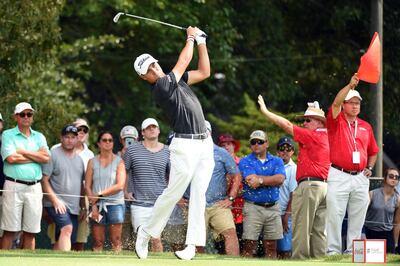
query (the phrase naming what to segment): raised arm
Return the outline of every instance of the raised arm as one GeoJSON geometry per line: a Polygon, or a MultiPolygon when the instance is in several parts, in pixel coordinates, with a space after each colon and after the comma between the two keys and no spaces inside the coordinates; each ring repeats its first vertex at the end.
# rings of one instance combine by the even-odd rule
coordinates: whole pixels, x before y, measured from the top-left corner
{"type": "Polygon", "coordinates": [[[357,75],[358,74],[354,74],[351,79],[349,83],[338,92],[336,96],[332,105],[332,114],[334,119],[336,119],[339,114],[341,110],[341,106],[348,93],[351,89],[353,89],[358,85],[359,79],[357,75]]]}
{"type": "Polygon", "coordinates": [[[188,27],[187,30],[187,38],[186,43],[180,54],[177,62],[172,71],[174,74],[177,82],[180,82],[179,81],[186,70],[192,59],[193,55],[194,40],[197,29],[198,28],[192,27],[188,27]]]}
{"type": "Polygon", "coordinates": [[[258,102],[260,106],[260,110],[268,120],[269,120],[281,128],[289,134],[291,135],[295,134],[293,132],[293,125],[291,122],[284,118],[280,116],[275,114],[268,110],[265,104],[263,97],[260,94],[258,97],[258,102]]]}
{"type": "Polygon", "coordinates": [[[205,37],[200,36],[205,33],[198,29],[197,28],[196,37],[196,41],[198,45],[198,52],[199,58],[197,70],[193,70],[188,72],[188,83],[189,85],[197,83],[202,81],[206,79],[210,76],[211,69],[210,66],[210,62],[206,45],[206,41],[205,37]]]}

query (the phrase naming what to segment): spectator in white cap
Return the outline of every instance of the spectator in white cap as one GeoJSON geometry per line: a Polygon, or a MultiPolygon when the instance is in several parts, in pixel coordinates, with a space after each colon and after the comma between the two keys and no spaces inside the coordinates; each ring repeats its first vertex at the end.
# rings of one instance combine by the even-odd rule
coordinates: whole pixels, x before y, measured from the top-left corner
{"type": "MultiPolygon", "coordinates": [[[[122,249],[129,249],[133,240],[131,221],[130,204],[129,199],[133,196],[127,193],[127,188],[132,186],[129,184],[130,180],[129,177],[125,183],[124,196],[128,201],[125,202],[125,208],[126,206],[125,212],[124,221],[122,229],[122,249]]],[[[138,139],[139,135],[137,130],[134,126],[130,125],[126,125],[121,129],[120,134],[119,140],[122,146],[121,150],[118,152],[118,156],[123,157],[128,147],[134,144],[138,139]]]]}
{"type": "Polygon", "coordinates": [[[134,126],[128,125],[127,125],[123,127],[120,132],[120,143],[122,144],[122,148],[120,152],[117,154],[121,157],[123,157],[123,156],[126,151],[127,147],[131,145],[138,140],[139,135],[137,130],[134,126]]]}
{"type": "Polygon", "coordinates": [[[22,102],[16,105],[14,112],[14,116],[17,123],[17,127],[4,131],[2,138],[1,154],[4,161],[4,168],[5,180],[3,198],[3,214],[1,218],[1,227],[4,231],[2,242],[2,249],[11,249],[15,233],[22,230],[24,234],[22,245],[23,249],[35,249],[35,234],[40,232],[40,225],[42,213],[42,200],[43,196],[40,181],[42,178],[42,169],[41,164],[47,163],[50,158],[49,151],[46,140],[43,134],[30,128],[33,122],[34,110],[30,104],[26,102],[22,102]]]}
{"type": "MultiPolygon", "coordinates": [[[[128,180],[128,186],[125,194],[128,200],[132,201],[130,208],[132,226],[135,231],[150,218],[154,208],[154,204],[158,198],[167,186],[169,170],[169,151],[168,146],[158,141],[160,131],[158,123],[154,118],[148,118],[143,121],[141,126],[143,141],[134,143],[128,147],[126,152],[123,157],[126,169],[129,173],[128,180]]],[[[151,239],[151,251],[156,252],[162,252],[163,250],[161,239],[155,237],[151,239]]]]}
{"type": "Polygon", "coordinates": [[[327,178],[330,163],[329,158],[329,147],[327,130],[325,127],[325,113],[320,107],[317,101],[308,104],[308,107],[303,116],[303,127],[296,126],[285,118],[274,113],[267,109],[263,97],[259,94],[258,99],[260,109],[267,119],[281,128],[294,137],[294,141],[299,142],[299,152],[296,178],[298,185],[292,195],[292,217],[293,221],[292,258],[301,259],[324,256],[326,252],[326,239],[325,235],[326,213],[327,178]]]}
{"type": "Polygon", "coordinates": [[[358,117],[360,110],[362,99],[359,92],[355,90],[359,80],[355,73],[348,84],[338,92],[328,113],[327,118],[327,126],[329,137],[331,166],[329,171],[327,205],[327,233],[328,255],[341,254],[343,249],[346,254],[351,254],[352,250],[352,243],[354,239],[360,239],[362,229],[367,211],[369,200],[369,181],[368,177],[372,176],[372,171],[376,161],[379,149],[376,143],[373,131],[371,125],[358,117]],[[347,209],[348,216],[348,227],[347,232],[346,247],[342,247],[341,226],[347,209]]]}

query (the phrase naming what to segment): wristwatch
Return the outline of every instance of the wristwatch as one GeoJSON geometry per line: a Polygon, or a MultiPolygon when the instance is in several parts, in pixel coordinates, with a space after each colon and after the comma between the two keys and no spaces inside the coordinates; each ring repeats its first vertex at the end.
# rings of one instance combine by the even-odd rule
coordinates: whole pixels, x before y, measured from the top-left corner
{"type": "Polygon", "coordinates": [[[235,198],[233,196],[229,196],[228,198],[230,202],[231,200],[231,202],[234,201],[235,198]]]}
{"type": "Polygon", "coordinates": [[[372,173],[373,167],[374,166],[367,166],[367,170],[368,168],[372,173]]]}

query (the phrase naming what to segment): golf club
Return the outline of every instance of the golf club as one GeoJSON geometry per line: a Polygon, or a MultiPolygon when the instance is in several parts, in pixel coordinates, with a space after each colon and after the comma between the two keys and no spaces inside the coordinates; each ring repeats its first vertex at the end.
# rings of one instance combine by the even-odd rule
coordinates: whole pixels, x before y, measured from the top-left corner
{"type": "MultiPolygon", "coordinates": [[[[182,30],[187,30],[185,29],[187,28],[183,27],[168,23],[156,20],[144,17],[130,14],[128,13],[120,12],[116,14],[113,19],[114,23],[117,23],[120,17],[123,15],[131,17],[136,18],[153,22],[168,26],[182,30]]],[[[207,36],[206,34],[202,34],[201,36],[207,38],[207,36]]]]}

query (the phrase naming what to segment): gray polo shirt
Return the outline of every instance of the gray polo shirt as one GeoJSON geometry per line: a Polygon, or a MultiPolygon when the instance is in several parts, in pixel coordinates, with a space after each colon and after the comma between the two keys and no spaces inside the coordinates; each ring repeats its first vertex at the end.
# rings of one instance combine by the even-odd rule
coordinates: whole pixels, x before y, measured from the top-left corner
{"type": "MultiPolygon", "coordinates": [[[[46,164],[44,164],[42,170],[44,175],[49,176],[49,181],[52,188],[56,194],[64,194],[56,196],[63,201],[70,213],[78,216],[80,208],[79,202],[80,202],[81,189],[85,171],[83,159],[79,155],[75,155],[72,157],[67,156],[64,152],[61,146],[51,149],[51,160],[46,164]]],[[[52,207],[52,204],[45,195],[43,202],[43,207],[52,207]]]]}

